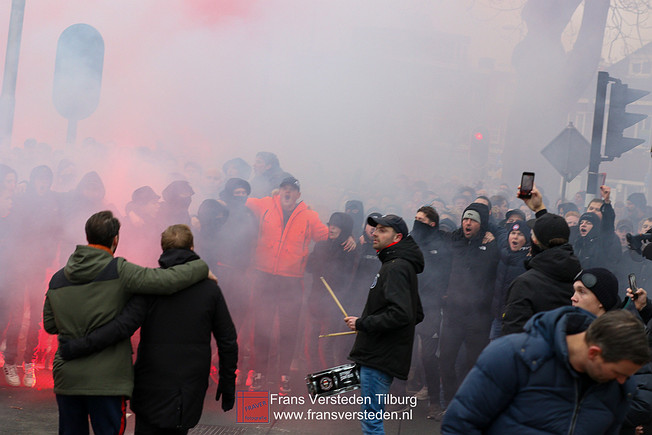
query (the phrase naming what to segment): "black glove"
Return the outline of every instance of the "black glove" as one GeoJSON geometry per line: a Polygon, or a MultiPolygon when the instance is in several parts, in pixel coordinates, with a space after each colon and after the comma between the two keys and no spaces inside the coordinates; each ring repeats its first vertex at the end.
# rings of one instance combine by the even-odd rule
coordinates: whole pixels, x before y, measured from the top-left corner
{"type": "Polygon", "coordinates": [[[219,401],[222,396],[222,404],[221,406],[224,412],[231,410],[234,406],[235,400],[235,378],[231,382],[220,379],[217,388],[215,400],[219,401]]]}
{"type": "Polygon", "coordinates": [[[62,359],[66,360],[70,360],[73,359],[71,352],[70,346],[69,339],[63,336],[59,336],[58,341],[58,349],[59,355],[62,359]]]}

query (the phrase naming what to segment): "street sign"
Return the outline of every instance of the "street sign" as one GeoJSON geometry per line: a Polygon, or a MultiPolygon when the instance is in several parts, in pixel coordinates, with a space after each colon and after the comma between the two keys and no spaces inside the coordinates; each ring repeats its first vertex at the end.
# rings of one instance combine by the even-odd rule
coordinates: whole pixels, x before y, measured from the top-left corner
{"type": "Polygon", "coordinates": [[[571,122],[567,127],[541,151],[542,154],[560,174],[566,182],[570,182],[585,169],[588,165],[589,156],[591,147],[589,141],[574,127],[571,122]]]}

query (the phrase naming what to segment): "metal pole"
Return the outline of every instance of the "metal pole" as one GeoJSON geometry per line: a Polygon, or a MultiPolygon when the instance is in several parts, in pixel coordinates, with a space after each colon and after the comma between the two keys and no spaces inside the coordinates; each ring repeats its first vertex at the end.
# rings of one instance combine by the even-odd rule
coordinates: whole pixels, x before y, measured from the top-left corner
{"type": "Polygon", "coordinates": [[[15,103],[15,96],[22,31],[25,5],[25,0],[12,0],[5,64],[2,88],[0,96],[0,150],[7,150],[11,145],[11,139],[13,127],[15,103]]]}
{"type": "Polygon", "coordinates": [[[68,122],[67,135],[66,144],[69,145],[75,145],[76,141],[77,131],[77,125],[78,121],[75,119],[69,119],[68,122]]]}
{"type": "MultiPolygon", "coordinates": [[[[598,74],[596,96],[593,124],[589,166],[586,193],[597,195],[599,166],[601,161],[601,151],[604,121],[606,96],[606,92],[609,80],[609,73],[600,71],[598,74]]],[[[588,195],[586,200],[589,200],[588,195]]]]}

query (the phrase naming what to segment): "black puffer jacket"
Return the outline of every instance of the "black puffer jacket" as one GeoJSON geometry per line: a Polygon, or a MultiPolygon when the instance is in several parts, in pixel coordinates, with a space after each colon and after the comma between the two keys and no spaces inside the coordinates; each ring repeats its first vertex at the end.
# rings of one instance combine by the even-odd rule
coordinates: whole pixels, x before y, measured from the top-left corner
{"type": "Polygon", "coordinates": [[[536,313],[561,307],[571,305],[570,299],[574,293],[573,288],[574,279],[582,268],[569,243],[559,246],[550,248],[542,251],[530,259],[526,266],[527,271],[513,281],[508,291],[507,301],[503,318],[503,335],[512,333],[523,332],[523,326],[536,313]]]}
{"type": "Polygon", "coordinates": [[[619,435],[634,435],[636,426],[643,425],[648,430],[652,422],[652,363],[647,363],[631,377],[637,385],[637,389],[620,431],[619,435]]]}
{"type": "Polygon", "coordinates": [[[414,339],[415,325],[423,320],[423,311],[418,292],[418,282],[417,275],[424,270],[424,256],[410,235],[399,242],[384,249],[378,253],[382,266],[370,289],[365,307],[362,314],[356,321],[357,336],[349,358],[355,362],[381,371],[399,379],[406,380],[410,369],[412,349],[414,339]]]}

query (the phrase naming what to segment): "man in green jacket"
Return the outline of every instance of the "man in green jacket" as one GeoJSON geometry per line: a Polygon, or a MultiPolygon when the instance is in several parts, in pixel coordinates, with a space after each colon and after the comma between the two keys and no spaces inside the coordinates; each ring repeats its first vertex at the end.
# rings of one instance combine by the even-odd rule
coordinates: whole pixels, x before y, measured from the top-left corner
{"type": "MultiPolygon", "coordinates": [[[[71,338],[82,337],[115,317],[133,293],[154,294],[170,294],[183,289],[211,275],[206,264],[200,259],[166,269],[152,269],[140,267],[114,255],[119,239],[120,221],[109,211],[102,211],[90,217],[86,223],[85,228],[88,245],[78,245],[65,266],[52,277],[46,296],[43,313],[44,328],[48,333],[71,338]]],[[[88,416],[95,434],[123,434],[126,426],[126,399],[130,397],[133,389],[132,350],[130,340],[126,339],[101,351],[80,359],[65,361],[56,354],[53,366],[54,388],[59,410],[59,434],[79,434],[88,433],[88,416]]]]}

